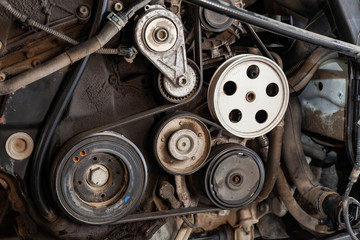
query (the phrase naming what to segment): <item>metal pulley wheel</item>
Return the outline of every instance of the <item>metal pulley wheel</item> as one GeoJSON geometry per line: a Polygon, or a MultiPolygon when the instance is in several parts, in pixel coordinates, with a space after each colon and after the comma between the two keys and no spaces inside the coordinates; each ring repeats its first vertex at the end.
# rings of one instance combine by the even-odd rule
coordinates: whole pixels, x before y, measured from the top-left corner
{"type": "Polygon", "coordinates": [[[143,195],[147,181],[147,167],[144,159],[141,153],[135,145],[123,136],[113,132],[103,132],[90,135],[82,138],[69,141],[63,148],[59,154],[54,166],[52,175],[54,184],[53,189],[54,195],[60,206],[64,211],[73,218],[83,223],[92,224],[106,224],[114,222],[125,216],[137,207],[143,195]]]}
{"type": "Polygon", "coordinates": [[[202,82],[199,69],[195,63],[189,59],[187,60],[188,66],[188,78],[182,78],[176,83],[167,79],[164,75],[160,73],[158,79],[158,87],[162,96],[168,101],[173,103],[186,102],[192,100],[199,92],[201,90],[202,82]]]}
{"type": "Polygon", "coordinates": [[[230,209],[243,207],[249,204],[257,197],[261,190],[264,182],[265,172],[263,164],[259,156],[252,150],[240,145],[229,144],[225,144],[217,147],[212,151],[209,159],[211,159],[206,171],[204,181],[205,190],[208,197],[217,207],[230,209]]]}
{"type": "Polygon", "coordinates": [[[198,170],[204,163],[210,151],[211,145],[211,139],[210,134],[205,124],[200,121],[196,116],[189,113],[178,113],[170,116],[163,120],[158,129],[155,135],[154,142],[154,154],[158,162],[163,169],[169,173],[176,175],[181,175],[190,174],[198,170]]]}
{"type": "Polygon", "coordinates": [[[211,80],[208,91],[208,104],[210,112],[214,119],[218,120],[223,127],[231,133],[237,136],[245,138],[254,138],[265,134],[272,130],[282,119],[286,111],[289,99],[289,89],[286,77],[281,68],[275,63],[269,59],[262,56],[244,54],[232,58],[223,63],[216,71],[211,80]]]}

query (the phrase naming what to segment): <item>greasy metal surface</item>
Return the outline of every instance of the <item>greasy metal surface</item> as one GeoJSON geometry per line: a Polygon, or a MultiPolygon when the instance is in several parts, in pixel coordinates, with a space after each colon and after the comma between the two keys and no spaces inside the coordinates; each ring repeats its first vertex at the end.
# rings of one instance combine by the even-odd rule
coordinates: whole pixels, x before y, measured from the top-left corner
{"type": "Polygon", "coordinates": [[[332,138],[341,141],[345,141],[345,117],[346,99],[348,79],[348,67],[345,59],[336,59],[332,60],[329,60],[322,65],[309,83],[299,96],[302,107],[302,128],[313,133],[332,138]]]}

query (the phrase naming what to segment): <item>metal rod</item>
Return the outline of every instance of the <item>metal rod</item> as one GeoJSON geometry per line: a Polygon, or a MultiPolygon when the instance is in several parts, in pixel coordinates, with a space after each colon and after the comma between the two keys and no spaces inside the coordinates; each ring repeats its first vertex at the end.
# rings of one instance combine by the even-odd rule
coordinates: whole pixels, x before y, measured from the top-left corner
{"type": "Polygon", "coordinates": [[[328,37],[312,32],[290,25],[286,24],[264,16],[242,9],[230,5],[226,5],[218,1],[212,0],[185,0],[186,2],[194,4],[228,16],[237,19],[241,21],[264,29],[283,36],[303,41],[324,47],[336,51],[345,55],[350,56],[357,58],[360,57],[360,46],[355,45],[328,37]]]}

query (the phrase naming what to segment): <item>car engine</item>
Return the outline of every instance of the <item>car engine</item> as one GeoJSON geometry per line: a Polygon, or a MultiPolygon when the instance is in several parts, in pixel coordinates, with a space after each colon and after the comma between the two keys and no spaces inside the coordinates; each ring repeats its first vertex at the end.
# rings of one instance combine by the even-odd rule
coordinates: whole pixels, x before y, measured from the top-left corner
{"type": "Polygon", "coordinates": [[[360,171],[360,1],[356,0],[301,0],[297,1],[279,0],[67,0],[0,0],[0,239],[160,239],[191,240],[314,239],[359,239],[360,186],[357,182],[360,171]]]}

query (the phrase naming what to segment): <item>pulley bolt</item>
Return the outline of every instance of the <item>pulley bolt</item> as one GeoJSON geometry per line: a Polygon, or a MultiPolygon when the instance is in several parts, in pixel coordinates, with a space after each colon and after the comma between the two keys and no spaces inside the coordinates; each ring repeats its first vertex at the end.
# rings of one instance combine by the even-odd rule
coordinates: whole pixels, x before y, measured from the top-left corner
{"type": "Polygon", "coordinates": [[[169,36],[168,31],[164,28],[160,28],[156,30],[155,33],[155,39],[160,42],[163,42],[167,40],[169,36]]]}
{"type": "Polygon", "coordinates": [[[103,186],[108,182],[109,178],[109,172],[107,168],[105,166],[101,165],[93,165],[89,170],[88,177],[88,181],[90,184],[91,185],[95,187],[99,187],[103,186]]]}
{"type": "Polygon", "coordinates": [[[183,87],[184,86],[187,84],[187,79],[186,78],[182,76],[183,77],[179,77],[178,80],[178,85],[183,87]]]}
{"type": "Polygon", "coordinates": [[[86,18],[90,15],[90,11],[88,7],[84,5],[80,6],[77,10],[78,16],[82,18],[86,18]]]}
{"type": "Polygon", "coordinates": [[[120,2],[118,2],[114,4],[114,10],[119,12],[119,11],[123,10],[123,4],[120,2]]]}

